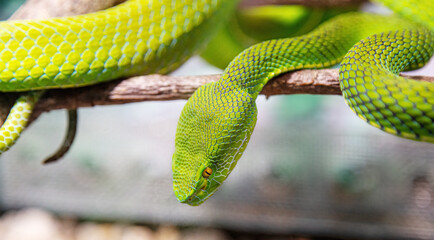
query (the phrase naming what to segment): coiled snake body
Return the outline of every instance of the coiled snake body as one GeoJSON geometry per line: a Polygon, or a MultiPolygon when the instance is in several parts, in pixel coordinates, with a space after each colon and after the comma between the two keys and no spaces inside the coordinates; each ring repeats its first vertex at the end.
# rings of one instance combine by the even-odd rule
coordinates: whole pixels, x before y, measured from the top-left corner
{"type": "MultiPolygon", "coordinates": [[[[432,83],[410,80],[394,75],[402,71],[420,67],[429,60],[434,50],[434,34],[433,5],[430,0],[418,1],[418,9],[413,7],[414,3],[409,0],[397,2],[383,0],[385,4],[401,9],[405,16],[415,19],[416,23],[396,17],[356,13],[340,16],[324,24],[309,34],[295,38],[266,41],[248,48],[234,59],[226,69],[220,81],[202,86],[187,102],[181,114],[177,129],[173,165],[174,192],[179,201],[193,205],[199,205],[212,195],[227,177],[244,151],[256,122],[256,109],[255,100],[262,87],[272,78],[280,73],[303,68],[320,68],[332,66],[342,61],[340,69],[341,87],[347,103],[358,115],[369,123],[395,135],[418,140],[434,142],[434,87],[432,83]]],[[[126,76],[155,72],[166,73],[180,65],[205,41],[214,25],[232,11],[237,1],[227,0],[130,0],[116,7],[97,13],[74,17],[35,21],[22,21],[4,22],[0,24],[0,91],[31,91],[52,88],[78,87],[126,76]]],[[[23,93],[0,130],[0,152],[7,150],[19,136],[25,125],[32,108],[42,91],[23,93]]]]}

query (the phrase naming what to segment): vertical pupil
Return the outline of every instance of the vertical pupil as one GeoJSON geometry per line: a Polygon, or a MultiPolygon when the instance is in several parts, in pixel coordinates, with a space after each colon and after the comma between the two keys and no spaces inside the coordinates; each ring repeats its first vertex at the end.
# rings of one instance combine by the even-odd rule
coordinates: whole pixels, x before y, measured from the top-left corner
{"type": "Polygon", "coordinates": [[[212,173],[212,169],[208,167],[206,168],[205,169],[203,173],[203,177],[208,178],[212,173]]]}

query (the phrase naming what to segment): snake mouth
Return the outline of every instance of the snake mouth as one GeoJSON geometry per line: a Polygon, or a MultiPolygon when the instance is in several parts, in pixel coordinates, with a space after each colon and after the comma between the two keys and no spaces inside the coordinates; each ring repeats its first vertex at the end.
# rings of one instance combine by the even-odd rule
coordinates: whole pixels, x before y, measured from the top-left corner
{"type": "Polygon", "coordinates": [[[184,203],[185,203],[189,205],[191,205],[193,201],[197,196],[197,192],[198,193],[196,190],[194,193],[193,191],[193,194],[189,196],[189,197],[182,201],[179,202],[184,203]]]}
{"type": "Polygon", "coordinates": [[[197,206],[204,202],[204,199],[206,199],[208,194],[207,188],[208,184],[208,180],[206,179],[201,179],[203,180],[199,183],[197,188],[192,190],[192,192],[188,197],[183,200],[179,201],[182,203],[185,203],[192,206],[197,206]]]}

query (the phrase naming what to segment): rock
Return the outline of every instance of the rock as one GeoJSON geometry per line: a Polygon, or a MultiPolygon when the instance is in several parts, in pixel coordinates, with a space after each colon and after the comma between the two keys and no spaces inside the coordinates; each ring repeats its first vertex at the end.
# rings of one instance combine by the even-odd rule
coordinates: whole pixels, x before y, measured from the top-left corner
{"type": "Polygon", "coordinates": [[[83,223],[79,225],[78,226],[76,230],[76,240],[120,240],[122,236],[123,232],[123,227],[119,225],[113,224],[105,224],[87,223],[83,223]]]}
{"type": "Polygon", "coordinates": [[[152,240],[154,239],[154,235],[153,231],[148,228],[140,226],[128,226],[124,229],[121,240],[152,240]]]}
{"type": "Polygon", "coordinates": [[[189,230],[185,230],[182,235],[182,240],[200,240],[204,239],[211,240],[231,240],[231,238],[222,231],[216,229],[206,228],[197,228],[189,230]]]}
{"type": "Polygon", "coordinates": [[[47,212],[41,210],[35,209],[30,209],[17,212],[9,213],[4,215],[0,223],[0,239],[5,240],[30,240],[28,239],[37,240],[70,240],[67,236],[61,232],[61,227],[57,220],[53,216],[47,212]]]}
{"type": "Polygon", "coordinates": [[[157,231],[155,235],[155,240],[180,240],[181,238],[180,232],[179,231],[176,227],[172,226],[161,226],[157,231]]]}

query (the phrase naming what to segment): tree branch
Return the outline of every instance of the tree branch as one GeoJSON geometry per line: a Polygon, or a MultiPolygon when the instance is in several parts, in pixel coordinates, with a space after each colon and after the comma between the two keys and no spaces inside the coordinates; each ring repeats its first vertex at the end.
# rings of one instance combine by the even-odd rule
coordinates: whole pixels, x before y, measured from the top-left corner
{"type": "MultiPolygon", "coordinates": [[[[221,75],[187,76],[177,77],[173,76],[153,75],[147,75],[109,82],[82,88],[61,89],[49,90],[38,103],[34,111],[34,116],[36,117],[43,112],[49,111],[55,109],[72,109],[82,107],[88,107],[98,105],[112,105],[146,101],[188,99],[198,87],[207,83],[217,81],[221,75]]],[[[283,94],[327,94],[340,95],[339,78],[338,69],[325,69],[321,70],[303,70],[287,73],[275,78],[264,87],[261,93],[267,96],[283,94]]],[[[434,77],[412,76],[411,78],[423,81],[427,81],[434,82],[434,77]]]]}
{"type": "MultiPolygon", "coordinates": [[[[48,90],[35,109],[35,113],[56,109],[86,107],[98,105],[110,105],[146,101],[165,100],[186,99],[191,96],[196,89],[207,83],[217,81],[221,75],[187,76],[177,77],[173,76],[153,75],[147,75],[109,82],[91,86],[79,88],[48,90]]],[[[268,96],[280,94],[293,94],[298,93],[321,94],[340,94],[338,79],[338,70],[325,69],[323,70],[303,70],[285,74],[280,77],[275,78],[273,81],[266,85],[261,93],[268,96]]]]}

